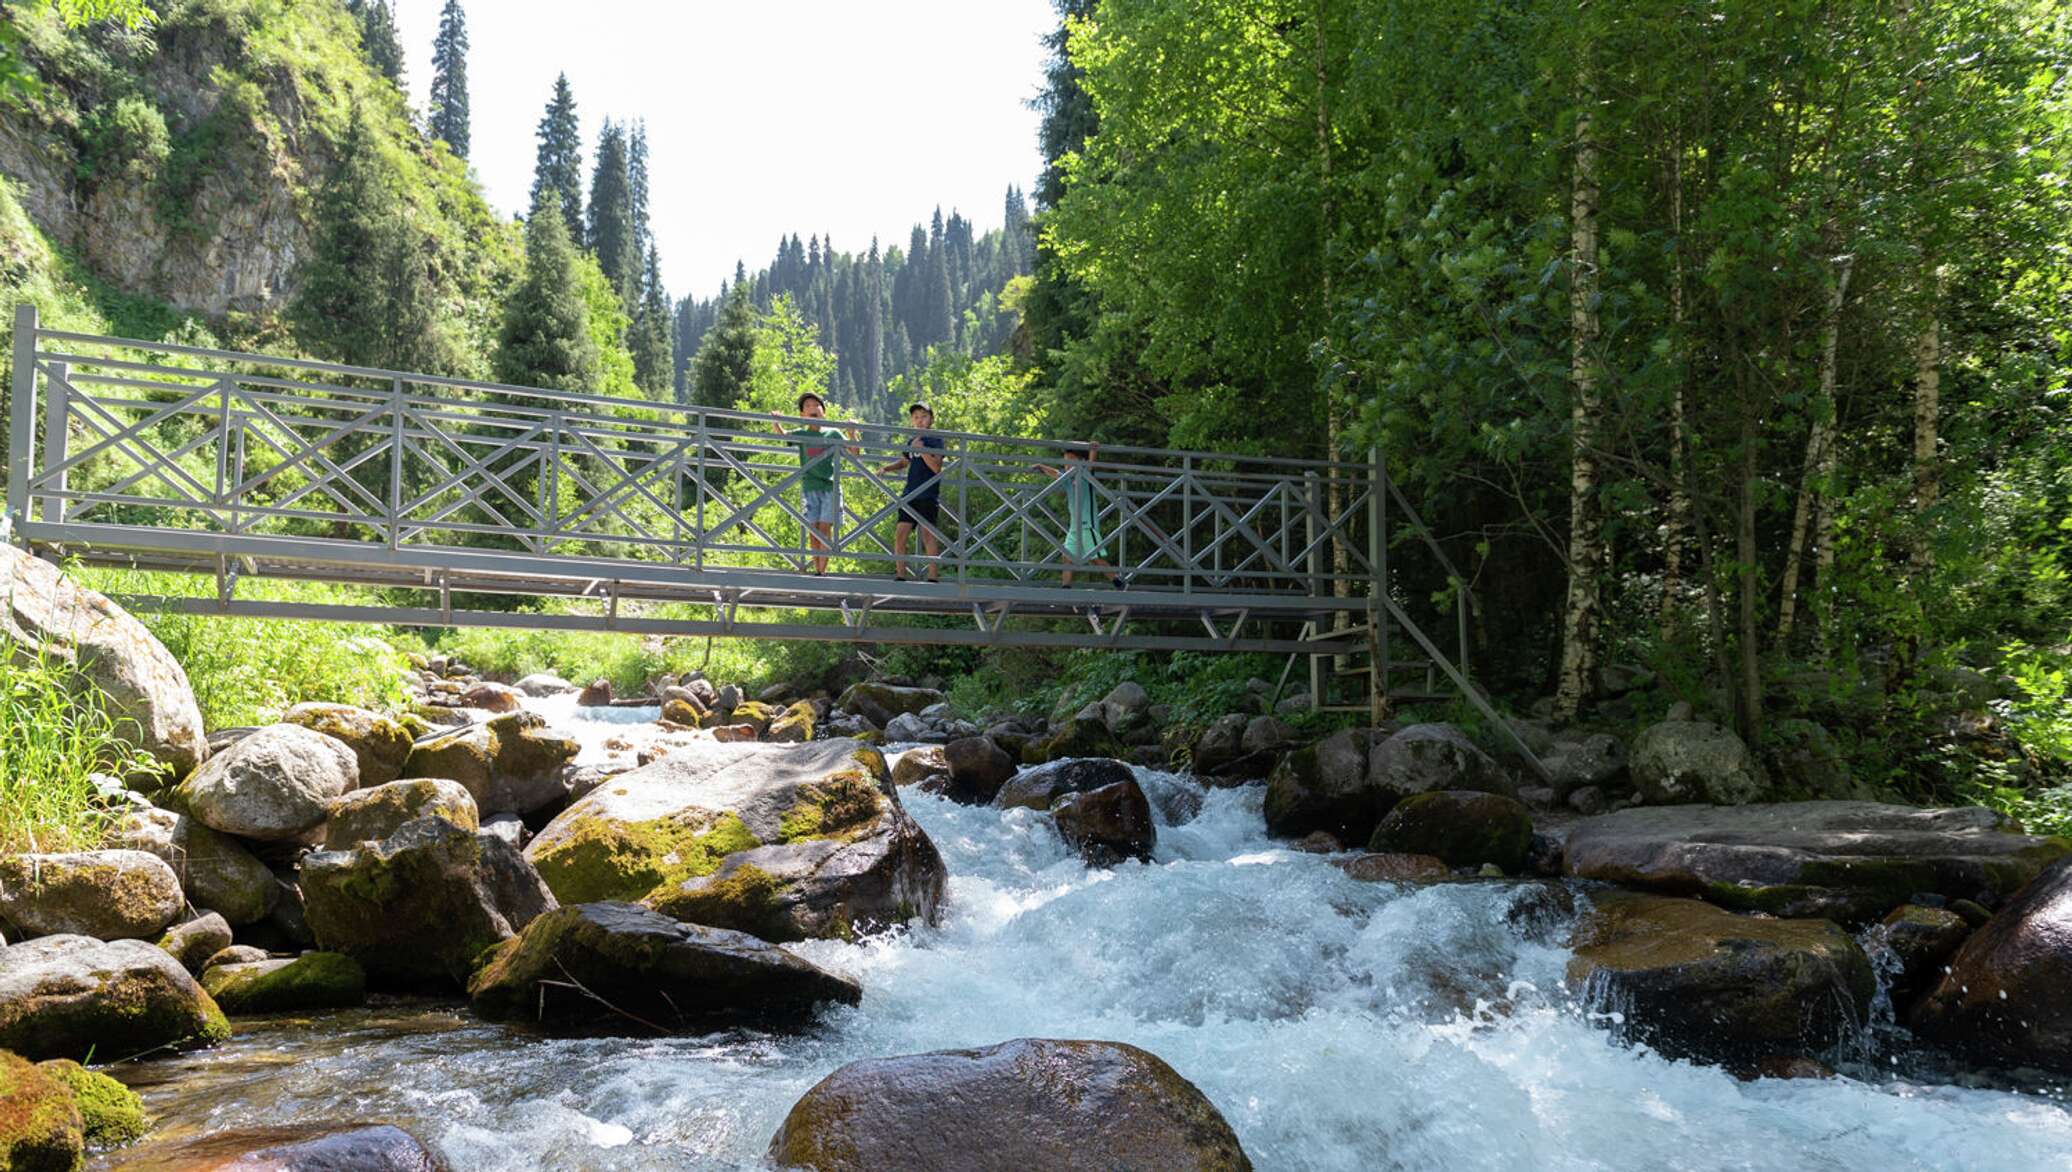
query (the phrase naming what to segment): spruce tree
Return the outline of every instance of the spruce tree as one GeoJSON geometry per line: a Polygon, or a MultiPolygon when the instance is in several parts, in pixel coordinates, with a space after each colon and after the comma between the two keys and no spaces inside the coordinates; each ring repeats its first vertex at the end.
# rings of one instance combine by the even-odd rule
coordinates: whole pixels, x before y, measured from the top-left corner
{"type": "Polygon", "coordinates": [[[557,77],[554,93],[538,126],[536,168],[531,200],[535,208],[541,206],[547,193],[552,193],[560,210],[567,236],[572,240],[583,239],[582,151],[580,141],[580,127],[575,104],[566,74],[557,77]]]}
{"type": "Polygon", "coordinates": [[[350,7],[360,21],[363,51],[372,65],[400,88],[404,77],[404,57],[396,27],[391,0],[354,0],[350,7]]]}
{"type": "Polygon", "coordinates": [[[470,124],[466,56],[469,45],[464,13],[459,0],[446,0],[434,44],[432,81],[430,89],[430,130],[433,136],[446,142],[457,158],[467,159],[470,148],[470,124]]]}
{"type": "Polygon", "coordinates": [[[884,390],[884,349],[885,345],[884,308],[885,297],[883,263],[880,255],[878,241],[874,236],[868,257],[864,287],[865,307],[863,380],[868,393],[875,395],[884,390]]]}
{"type": "Polygon", "coordinates": [[[1002,237],[1002,248],[1007,276],[1025,275],[1031,271],[1033,262],[1033,239],[1030,228],[1029,215],[1023,194],[1019,187],[1011,185],[1006,195],[1002,237]]]}
{"type": "Polygon", "coordinates": [[[628,148],[628,180],[634,237],[634,256],[645,256],[653,247],[649,209],[650,184],[649,167],[649,152],[644,119],[638,119],[633,126],[628,148]]]}
{"type": "Polygon", "coordinates": [[[625,306],[634,307],[639,299],[640,256],[635,251],[635,229],[628,168],[627,136],[624,126],[607,119],[600,134],[588,208],[586,244],[625,306]]]}
{"type": "Polygon", "coordinates": [[[741,402],[752,375],[756,338],[756,311],[750,299],[751,290],[746,280],[737,280],[728,294],[717,321],[703,339],[692,366],[691,381],[694,403],[718,409],[733,409],[741,402]]]}
{"type": "Polygon", "coordinates": [[[589,329],[588,311],[576,278],[577,254],[553,191],[549,190],[534,208],[526,226],[526,273],[506,302],[494,364],[496,381],[523,386],[566,391],[593,391],[600,374],[599,357],[589,329]]]}
{"type": "Polygon", "coordinates": [[[658,252],[651,244],[647,251],[641,280],[642,291],[630,331],[629,343],[635,366],[635,382],[649,398],[662,399],[668,397],[673,377],[673,352],[672,337],[674,321],[668,296],[662,285],[658,252]]]}
{"type": "Polygon", "coordinates": [[[396,196],[371,145],[361,110],[355,106],[340,144],[337,163],[319,191],[314,212],[315,232],[288,315],[300,341],[311,353],[352,365],[377,366],[386,328],[378,283],[368,278],[381,269],[388,222],[396,216],[396,196]]]}

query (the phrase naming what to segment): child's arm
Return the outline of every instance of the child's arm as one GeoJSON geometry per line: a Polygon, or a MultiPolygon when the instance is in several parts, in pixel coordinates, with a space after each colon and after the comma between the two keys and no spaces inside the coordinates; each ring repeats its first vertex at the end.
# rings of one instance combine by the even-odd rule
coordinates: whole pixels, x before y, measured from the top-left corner
{"type": "Polygon", "coordinates": [[[930,450],[940,452],[940,448],[931,448],[925,445],[921,449],[921,459],[931,474],[940,474],[943,463],[943,455],[929,455],[930,450]]]}
{"type": "Polygon", "coordinates": [[[1061,474],[1058,469],[1047,465],[1038,464],[1033,466],[1036,470],[1044,473],[1052,479],[1058,478],[1061,474]]]}

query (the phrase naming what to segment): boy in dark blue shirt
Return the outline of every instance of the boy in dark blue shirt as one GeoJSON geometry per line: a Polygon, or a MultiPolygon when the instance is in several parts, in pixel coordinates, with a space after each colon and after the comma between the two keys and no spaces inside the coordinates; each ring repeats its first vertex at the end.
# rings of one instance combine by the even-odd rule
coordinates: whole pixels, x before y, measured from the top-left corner
{"type": "Polygon", "coordinates": [[[906,554],[909,537],[918,527],[928,560],[927,581],[937,582],[941,541],[938,527],[940,475],[944,458],[939,453],[945,448],[941,437],[926,433],[933,423],[932,409],[918,401],[908,407],[910,426],[920,432],[909,441],[907,454],[881,468],[883,472],[906,471],[906,483],[894,536],[895,580],[906,580],[906,554]]]}

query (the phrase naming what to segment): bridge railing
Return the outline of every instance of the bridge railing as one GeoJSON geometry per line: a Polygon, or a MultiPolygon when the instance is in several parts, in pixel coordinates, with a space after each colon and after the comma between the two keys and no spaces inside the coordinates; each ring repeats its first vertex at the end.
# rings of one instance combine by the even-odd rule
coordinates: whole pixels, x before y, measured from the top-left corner
{"type": "MultiPolygon", "coordinates": [[[[15,526],[48,543],[93,543],[144,530],[211,536],[200,546],[235,555],[247,541],[291,539],[318,560],[380,561],[402,551],[501,551],[550,567],[621,563],[721,575],[735,570],[798,571],[808,565],[799,440],[783,434],[806,420],[45,330],[25,305],[16,318],[7,505],[15,526]]],[[[1105,556],[1140,591],[1363,609],[1385,570],[1389,494],[1377,463],[1100,447],[1080,488],[1063,471],[1069,443],[942,430],[938,490],[941,579],[970,586],[1043,585],[1079,565],[1065,556],[1075,490],[1088,493],[1105,556]]],[[[832,440],[841,489],[832,572],[889,576],[907,476],[884,467],[908,452],[912,428],[827,420],[857,438],[832,440]]],[[[910,576],[927,571],[917,534],[908,551],[910,576]]]]}

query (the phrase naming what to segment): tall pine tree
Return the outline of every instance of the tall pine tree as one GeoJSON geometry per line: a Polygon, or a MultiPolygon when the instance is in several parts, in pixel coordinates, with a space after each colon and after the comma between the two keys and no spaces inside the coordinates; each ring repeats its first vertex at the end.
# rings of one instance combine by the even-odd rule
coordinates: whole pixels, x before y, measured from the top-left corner
{"type": "Polygon", "coordinates": [[[567,236],[572,240],[582,240],[584,234],[583,215],[582,150],[580,140],[580,126],[571,89],[565,73],[557,77],[554,93],[538,126],[535,180],[530,194],[534,208],[541,206],[547,194],[552,193],[560,210],[567,236]]]}
{"type": "Polygon", "coordinates": [[[638,119],[633,125],[629,141],[627,166],[634,238],[634,256],[645,256],[653,247],[649,210],[650,183],[649,166],[649,152],[644,119],[638,119]]]}
{"type": "Polygon", "coordinates": [[[698,350],[690,372],[693,401],[698,405],[720,409],[733,409],[741,402],[752,375],[756,340],[756,311],[750,299],[751,291],[746,281],[737,279],[727,296],[716,323],[706,334],[698,350]]]}
{"type": "Polygon", "coordinates": [[[467,159],[470,149],[470,122],[466,56],[469,45],[464,13],[459,0],[446,0],[433,50],[433,77],[430,89],[430,130],[434,137],[445,141],[457,157],[467,159]]]}
{"type": "Polygon", "coordinates": [[[634,251],[636,235],[628,163],[626,127],[607,119],[600,134],[588,208],[586,242],[620,299],[630,310],[639,298],[640,255],[634,251]]]}
{"type": "Polygon", "coordinates": [[[526,226],[526,274],[506,302],[494,364],[496,381],[522,386],[581,392],[594,390],[600,376],[600,359],[589,329],[588,309],[577,281],[577,253],[557,204],[558,195],[549,189],[534,208],[526,226]]]}
{"type": "Polygon", "coordinates": [[[646,253],[641,279],[642,291],[630,331],[629,343],[635,366],[635,382],[649,398],[666,399],[671,389],[674,372],[672,367],[674,318],[668,296],[662,285],[658,251],[651,244],[646,253]]]}
{"type": "Polygon", "coordinates": [[[390,0],[353,0],[348,7],[358,18],[361,27],[363,49],[370,62],[385,76],[400,88],[404,77],[404,56],[400,43],[390,0]]]}

